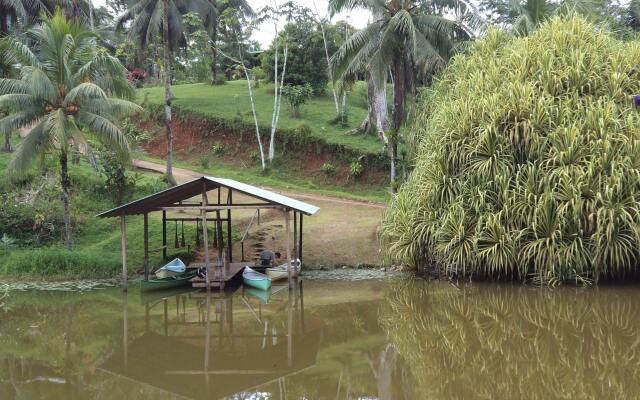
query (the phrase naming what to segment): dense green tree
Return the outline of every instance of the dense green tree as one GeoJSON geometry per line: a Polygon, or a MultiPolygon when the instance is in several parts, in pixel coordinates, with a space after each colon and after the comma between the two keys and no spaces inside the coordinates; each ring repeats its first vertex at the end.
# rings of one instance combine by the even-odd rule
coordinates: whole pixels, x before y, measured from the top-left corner
{"type": "MultiPolygon", "coordinates": [[[[291,85],[299,85],[310,84],[315,93],[322,93],[326,90],[328,82],[327,64],[322,33],[316,20],[306,17],[287,24],[279,33],[277,39],[279,48],[284,48],[284,42],[288,41],[288,52],[286,74],[283,83],[291,85]]],[[[335,25],[325,25],[324,29],[329,53],[333,55],[344,38],[344,32],[340,32],[335,25]]],[[[261,54],[261,65],[269,80],[274,80],[275,46],[271,47],[261,54]]],[[[283,65],[282,57],[279,61],[278,69],[282,70],[283,65]]]]}
{"type": "Polygon", "coordinates": [[[72,149],[80,150],[87,149],[89,137],[119,151],[124,157],[129,152],[126,138],[115,123],[118,118],[140,108],[136,105],[120,98],[130,98],[134,96],[133,88],[126,81],[126,70],[115,57],[111,56],[103,49],[96,49],[95,44],[96,35],[83,25],[69,20],[59,12],[50,17],[44,17],[42,21],[27,32],[30,48],[15,38],[5,38],[7,49],[2,56],[21,66],[20,79],[0,79],[0,108],[7,111],[8,115],[0,120],[0,134],[22,129],[28,132],[14,153],[9,168],[14,173],[24,172],[47,153],[55,153],[58,157],[64,210],[65,240],[67,248],[71,249],[72,235],[69,201],[70,182],[68,172],[68,156],[72,149]]]}
{"type": "MultiPolygon", "coordinates": [[[[217,75],[221,61],[218,57],[218,53],[214,47],[225,47],[221,41],[228,42],[230,37],[236,38],[238,36],[234,33],[238,28],[237,24],[242,24],[244,18],[251,18],[256,15],[254,10],[249,4],[247,0],[209,0],[217,11],[214,18],[205,27],[211,31],[212,58],[210,66],[212,84],[217,83],[217,75]],[[227,17],[231,11],[234,18],[227,17]]],[[[237,47],[235,43],[230,44],[237,47]]]]}
{"type": "Polygon", "coordinates": [[[391,170],[390,175],[391,187],[395,191],[399,131],[405,119],[405,99],[416,94],[416,75],[419,70],[431,69],[435,66],[443,66],[452,54],[456,40],[463,40],[469,38],[469,33],[459,21],[465,21],[476,24],[478,19],[462,0],[448,0],[431,3],[412,0],[330,0],[330,7],[334,12],[359,7],[363,7],[371,11],[373,19],[369,25],[349,37],[332,58],[335,79],[355,74],[365,68],[371,75],[377,87],[382,87],[390,73],[393,86],[393,117],[390,141],[391,153],[391,170]],[[455,20],[439,15],[448,10],[456,15],[455,20]]]}
{"type": "Polygon", "coordinates": [[[472,47],[467,55],[456,57],[416,110],[417,117],[413,130],[420,139],[415,168],[386,213],[381,231],[391,256],[413,266],[437,266],[452,274],[508,279],[526,279],[532,274],[542,282],[619,277],[638,273],[640,241],[640,176],[636,173],[640,167],[640,118],[632,97],[640,92],[639,43],[618,41],[609,33],[579,17],[567,18],[554,17],[527,38],[516,37],[494,30],[472,47]]]}
{"type": "Polygon", "coordinates": [[[183,16],[191,11],[199,14],[203,20],[203,25],[208,25],[215,16],[217,11],[208,0],[139,0],[132,6],[119,18],[118,26],[122,27],[130,21],[129,34],[141,49],[146,49],[161,33],[163,48],[164,83],[165,87],[164,121],[167,141],[166,178],[171,185],[177,184],[173,175],[173,136],[171,124],[172,115],[171,104],[174,96],[171,89],[172,81],[172,75],[173,51],[180,46],[186,45],[185,33],[186,28],[183,22],[183,16]]]}

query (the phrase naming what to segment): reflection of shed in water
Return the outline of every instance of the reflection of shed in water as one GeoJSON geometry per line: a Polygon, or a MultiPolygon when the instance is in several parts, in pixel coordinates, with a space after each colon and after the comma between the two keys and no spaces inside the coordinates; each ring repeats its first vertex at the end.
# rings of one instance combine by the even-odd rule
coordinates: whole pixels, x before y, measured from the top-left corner
{"type": "MultiPolygon", "coordinates": [[[[175,297],[175,302],[178,306],[172,318],[167,318],[168,302],[173,303],[173,299],[160,300],[157,304],[164,303],[163,334],[157,333],[147,327],[145,333],[131,341],[124,340],[122,349],[116,352],[102,365],[101,369],[140,383],[152,386],[182,396],[195,399],[210,399],[228,396],[254,388],[301,371],[315,364],[320,338],[320,321],[307,321],[303,324],[302,307],[297,307],[293,292],[286,301],[289,305],[283,312],[286,317],[286,332],[279,333],[271,328],[252,309],[248,316],[255,317],[260,327],[248,333],[233,332],[232,301],[240,299],[240,304],[249,306],[249,302],[242,295],[217,297],[203,293],[189,293],[175,297]],[[193,300],[199,307],[197,320],[189,320],[186,309],[179,306],[193,300]],[[169,335],[169,326],[177,327],[176,331],[169,335]]],[[[289,296],[289,292],[285,290],[284,297],[289,296]]]]}

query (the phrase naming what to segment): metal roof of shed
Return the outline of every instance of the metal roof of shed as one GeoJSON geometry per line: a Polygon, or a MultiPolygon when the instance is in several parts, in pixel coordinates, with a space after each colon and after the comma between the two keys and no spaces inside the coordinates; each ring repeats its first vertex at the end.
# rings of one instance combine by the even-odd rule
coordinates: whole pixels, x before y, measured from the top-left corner
{"type": "Polygon", "coordinates": [[[229,179],[205,176],[194,180],[159,192],[117,207],[96,215],[103,218],[125,215],[141,214],[151,211],[160,207],[166,207],[193,197],[202,193],[202,187],[204,182],[207,191],[221,187],[229,189],[257,199],[265,201],[270,204],[277,204],[303,213],[307,215],[313,215],[320,209],[316,206],[267,190],[251,185],[229,179]]]}

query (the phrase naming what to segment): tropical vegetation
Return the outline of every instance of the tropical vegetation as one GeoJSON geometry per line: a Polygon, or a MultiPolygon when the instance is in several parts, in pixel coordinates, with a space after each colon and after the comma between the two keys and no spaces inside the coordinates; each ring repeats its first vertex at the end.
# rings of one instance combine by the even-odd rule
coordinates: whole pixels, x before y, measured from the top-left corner
{"type": "Polygon", "coordinates": [[[408,181],[392,201],[383,222],[382,233],[391,257],[417,268],[432,267],[458,276],[524,280],[532,277],[544,283],[572,280],[585,281],[637,275],[640,243],[640,215],[637,200],[640,188],[637,172],[639,165],[640,116],[634,106],[634,95],[640,92],[640,78],[636,64],[640,51],[639,42],[623,42],[580,17],[554,17],[527,38],[513,38],[493,28],[463,56],[457,56],[418,107],[414,127],[416,146],[416,166],[408,181]]]}
{"type": "Polygon", "coordinates": [[[8,173],[23,173],[31,168],[34,162],[43,159],[46,153],[54,152],[58,158],[64,215],[66,248],[71,249],[72,235],[69,202],[70,181],[68,171],[69,154],[73,151],[88,153],[91,147],[91,140],[98,141],[124,158],[128,156],[129,149],[127,140],[116,123],[117,118],[140,110],[140,107],[122,98],[131,98],[135,94],[125,77],[125,70],[118,60],[104,50],[95,48],[95,34],[85,26],[69,20],[59,11],[51,17],[46,17],[26,33],[33,44],[31,48],[14,38],[7,38],[6,52],[2,56],[21,64],[20,79],[0,79],[0,109],[7,110],[9,114],[0,120],[0,135],[19,129],[25,129],[24,138],[13,155],[8,173]]]}

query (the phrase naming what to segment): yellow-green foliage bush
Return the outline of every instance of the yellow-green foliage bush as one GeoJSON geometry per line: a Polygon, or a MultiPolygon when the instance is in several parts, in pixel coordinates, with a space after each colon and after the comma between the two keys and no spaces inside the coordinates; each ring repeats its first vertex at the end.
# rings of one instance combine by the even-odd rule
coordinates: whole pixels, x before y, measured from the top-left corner
{"type": "Polygon", "coordinates": [[[439,265],[448,272],[493,278],[524,279],[533,273],[544,281],[572,279],[578,277],[620,277],[637,273],[640,242],[640,116],[633,103],[633,95],[640,94],[640,46],[638,42],[621,42],[579,17],[551,19],[530,37],[512,38],[497,30],[491,31],[465,55],[456,57],[419,107],[414,132],[418,142],[416,168],[387,211],[381,233],[391,256],[412,266],[439,265]]]}

